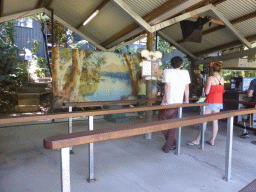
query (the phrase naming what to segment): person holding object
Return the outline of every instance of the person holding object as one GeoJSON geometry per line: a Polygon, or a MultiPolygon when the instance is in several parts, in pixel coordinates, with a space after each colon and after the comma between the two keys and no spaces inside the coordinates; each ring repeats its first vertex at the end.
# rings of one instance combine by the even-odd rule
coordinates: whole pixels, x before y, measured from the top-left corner
{"type": "MultiPolygon", "coordinates": [[[[205,90],[206,98],[205,102],[208,102],[209,104],[210,105],[206,106],[205,114],[208,114],[219,113],[221,108],[222,110],[223,108],[223,93],[225,92],[224,87],[224,79],[220,74],[220,73],[222,69],[222,62],[218,61],[210,64],[210,70],[212,71],[212,75],[208,77],[206,86],[205,90]]],[[[205,142],[213,146],[217,135],[218,129],[218,120],[214,120],[213,122],[212,135],[211,139],[208,141],[205,142]]],[[[200,143],[201,135],[201,131],[199,128],[198,135],[194,141],[187,143],[187,145],[199,145],[200,143]]]]}
{"type": "MultiPolygon", "coordinates": [[[[163,73],[163,77],[162,81],[165,85],[164,86],[165,94],[161,105],[165,105],[178,104],[183,103],[184,95],[185,93],[185,99],[184,103],[189,103],[189,90],[190,78],[189,74],[187,70],[181,70],[182,66],[183,60],[181,57],[177,56],[171,59],[171,64],[173,68],[174,69],[165,69],[163,73]]],[[[175,137],[176,129],[168,129],[170,130],[166,130],[162,131],[166,140],[166,142],[162,149],[166,153],[168,153],[170,149],[171,150],[176,148],[176,142],[175,137]]],[[[175,109],[167,109],[159,110],[158,120],[162,120],[173,119],[178,117],[178,110],[177,108],[175,109]]]]}
{"type": "MultiPolygon", "coordinates": [[[[254,78],[250,83],[247,93],[247,96],[251,98],[250,102],[255,103],[256,103],[256,91],[255,93],[256,87],[256,78],[254,78]]],[[[242,138],[247,138],[249,137],[249,133],[246,128],[243,131],[242,135],[239,136],[242,138]]],[[[254,105],[247,105],[246,108],[253,108],[256,106],[254,105]]]]}

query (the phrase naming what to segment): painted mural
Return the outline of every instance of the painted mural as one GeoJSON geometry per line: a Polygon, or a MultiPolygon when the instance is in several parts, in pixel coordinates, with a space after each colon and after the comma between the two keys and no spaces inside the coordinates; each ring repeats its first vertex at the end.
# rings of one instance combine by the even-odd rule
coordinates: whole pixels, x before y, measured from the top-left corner
{"type": "Polygon", "coordinates": [[[58,106],[61,105],[64,101],[75,102],[97,101],[118,100],[126,99],[132,95],[136,96],[137,92],[137,74],[139,69],[139,65],[141,61],[138,56],[132,55],[120,54],[109,52],[100,52],[80,50],[76,49],[60,48],[53,48],[53,84],[54,103],[58,106]]]}

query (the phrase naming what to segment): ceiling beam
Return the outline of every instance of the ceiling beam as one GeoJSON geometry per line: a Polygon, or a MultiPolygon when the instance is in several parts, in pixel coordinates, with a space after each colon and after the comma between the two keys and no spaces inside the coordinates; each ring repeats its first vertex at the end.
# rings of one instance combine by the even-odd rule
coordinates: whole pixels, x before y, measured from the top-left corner
{"type": "Polygon", "coordinates": [[[4,5],[4,0],[0,0],[0,17],[3,17],[4,5]]]}
{"type": "MultiPolygon", "coordinates": [[[[88,41],[100,50],[103,51],[108,51],[103,47],[99,45],[99,44],[94,41],[78,30],[74,27],[72,26],[68,23],[59,17],[55,15],[54,16],[54,20],[58,21],[58,22],[71,30],[76,33],[80,36],[84,38],[84,39],[88,41]]],[[[51,11],[47,10],[49,9],[42,8],[47,15],[51,15],[51,11]]]]}
{"type": "Polygon", "coordinates": [[[129,41],[126,41],[126,42],[113,47],[107,50],[108,52],[113,51],[124,46],[131,44],[146,37],[148,35],[144,34],[142,35],[137,37],[129,41]]]}
{"type": "MultiPolygon", "coordinates": [[[[210,49],[199,52],[193,53],[198,57],[199,57],[212,53],[226,49],[236,47],[242,45],[241,41],[237,40],[238,41],[235,41],[221,45],[214,47],[210,49]]],[[[247,41],[251,42],[256,40],[256,34],[254,35],[253,35],[246,37],[247,41]]]]}
{"type": "MultiPolygon", "coordinates": [[[[251,19],[256,17],[256,11],[254,12],[253,12],[238,18],[230,21],[231,24],[234,25],[241,22],[251,19]]],[[[202,32],[203,35],[205,35],[225,28],[225,26],[217,26],[212,28],[211,28],[202,32]]]]}
{"type": "Polygon", "coordinates": [[[137,23],[147,31],[151,33],[152,33],[151,30],[151,26],[144,20],[134,11],[130,8],[130,6],[126,4],[123,0],[111,0],[113,1],[119,6],[134,19],[136,23],[137,23]]]}
{"type": "MultiPolygon", "coordinates": [[[[253,12],[243,16],[230,21],[231,24],[234,25],[241,22],[251,19],[256,17],[256,11],[254,12],[253,12]]],[[[225,28],[227,26],[223,25],[218,25],[220,26],[213,27],[202,32],[202,35],[204,35],[220,30],[225,28]]],[[[176,42],[179,43],[179,44],[185,42],[184,40],[180,40],[176,42]]]]}
{"type": "Polygon", "coordinates": [[[174,24],[186,19],[190,18],[195,15],[201,14],[202,13],[213,9],[215,7],[211,4],[210,4],[192,11],[189,12],[168,20],[160,23],[153,26],[152,25],[153,32],[160,30],[174,24]]]}
{"type": "Polygon", "coordinates": [[[198,59],[195,55],[190,52],[183,47],[181,46],[171,38],[162,32],[160,31],[157,32],[159,36],[160,36],[167,41],[172,44],[179,50],[185,54],[189,55],[190,56],[195,59],[198,59]]]}
{"type": "Polygon", "coordinates": [[[240,51],[233,53],[231,53],[229,54],[216,57],[212,57],[205,59],[196,61],[196,64],[207,64],[212,62],[221,61],[229,60],[237,58],[241,58],[245,56],[247,56],[256,55],[256,48],[252,48],[254,49],[244,50],[246,51],[240,51]]]}
{"type": "MultiPolygon", "coordinates": [[[[168,1],[159,7],[155,9],[149,13],[142,17],[147,23],[149,21],[156,18],[157,17],[170,10],[185,0],[170,0],[168,1]]],[[[135,22],[133,23],[122,30],[114,35],[100,45],[105,46],[111,43],[129,33],[135,29],[139,27],[139,25],[135,22]]]]}
{"type": "Polygon", "coordinates": [[[36,8],[42,8],[45,2],[45,0],[38,0],[38,2],[36,6],[36,8]]]}
{"type": "Polygon", "coordinates": [[[223,22],[226,26],[228,28],[236,35],[241,42],[249,48],[251,48],[251,43],[247,41],[247,39],[241,34],[240,33],[228,20],[224,17],[222,13],[221,13],[214,7],[213,6],[212,10],[223,22]]]}
{"type": "Polygon", "coordinates": [[[22,12],[15,14],[7,15],[9,16],[0,17],[0,23],[2,23],[17,19],[23,17],[25,17],[38,14],[41,13],[43,13],[45,9],[46,8],[38,8],[40,9],[35,9],[23,12],[22,12]]]}
{"type": "Polygon", "coordinates": [[[47,9],[50,9],[54,1],[55,0],[49,0],[46,6],[47,9]]]}
{"type": "Polygon", "coordinates": [[[83,25],[84,22],[94,13],[98,10],[98,11],[104,7],[110,0],[105,0],[98,6],[96,6],[98,7],[94,9],[84,20],[84,21],[79,24],[79,25],[75,28],[79,30],[83,25]]]}

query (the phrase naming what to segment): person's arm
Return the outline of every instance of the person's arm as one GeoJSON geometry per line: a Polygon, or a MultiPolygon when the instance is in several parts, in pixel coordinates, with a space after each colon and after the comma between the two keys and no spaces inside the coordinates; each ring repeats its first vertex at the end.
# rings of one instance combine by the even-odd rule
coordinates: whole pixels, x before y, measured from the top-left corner
{"type": "Polygon", "coordinates": [[[253,95],[254,90],[248,89],[247,94],[248,97],[252,97],[253,95]]]}
{"type": "Polygon", "coordinates": [[[208,95],[210,91],[211,85],[211,78],[210,76],[207,80],[207,82],[205,90],[205,94],[208,95]]]}
{"type": "Polygon", "coordinates": [[[170,99],[170,83],[166,82],[165,85],[165,103],[163,104],[168,104],[168,102],[170,99]]]}
{"type": "Polygon", "coordinates": [[[186,84],[185,87],[185,99],[184,103],[189,103],[189,84],[186,84]]]}

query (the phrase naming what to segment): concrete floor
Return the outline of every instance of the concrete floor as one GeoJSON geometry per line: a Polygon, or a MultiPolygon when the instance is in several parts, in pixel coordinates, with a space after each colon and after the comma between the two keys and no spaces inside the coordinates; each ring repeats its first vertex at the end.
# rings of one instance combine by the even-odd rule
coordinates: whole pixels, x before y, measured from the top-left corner
{"type": "MultiPolygon", "coordinates": [[[[182,147],[180,156],[175,155],[173,150],[168,154],[164,153],[161,149],[165,141],[163,136],[160,132],[154,133],[152,140],[146,140],[143,135],[126,138],[95,143],[95,178],[98,180],[94,183],[89,183],[85,180],[88,178],[88,145],[78,146],[73,148],[75,154],[71,156],[71,192],[142,192],[146,191],[151,192],[209,192],[213,191],[226,192],[235,192],[240,190],[256,178],[256,165],[255,161],[256,151],[256,146],[249,142],[256,139],[252,131],[250,137],[246,139],[238,138],[243,129],[234,126],[234,134],[232,168],[232,180],[228,182],[222,179],[225,173],[226,121],[220,121],[219,124],[220,129],[217,137],[215,146],[205,145],[205,151],[200,150],[198,146],[187,146],[186,143],[196,137],[198,126],[183,127],[182,132],[182,147]]],[[[49,121],[26,124],[7,126],[0,127],[0,192],[59,192],[61,188],[60,183],[60,150],[51,151],[43,148],[43,139],[49,136],[67,132],[68,122],[59,120],[54,123],[49,121]]],[[[88,129],[88,120],[83,118],[74,120],[73,125],[74,131],[82,131],[88,129]]],[[[102,117],[94,120],[95,129],[117,125],[117,124],[105,121],[102,117]]],[[[211,123],[208,123],[206,134],[206,140],[210,138],[211,134],[211,123]]],[[[130,122],[141,122],[145,120],[139,120],[134,116],[129,116],[130,122]]],[[[196,115],[199,113],[196,112],[192,113],[185,113],[184,116],[189,115],[196,115]]]]}

